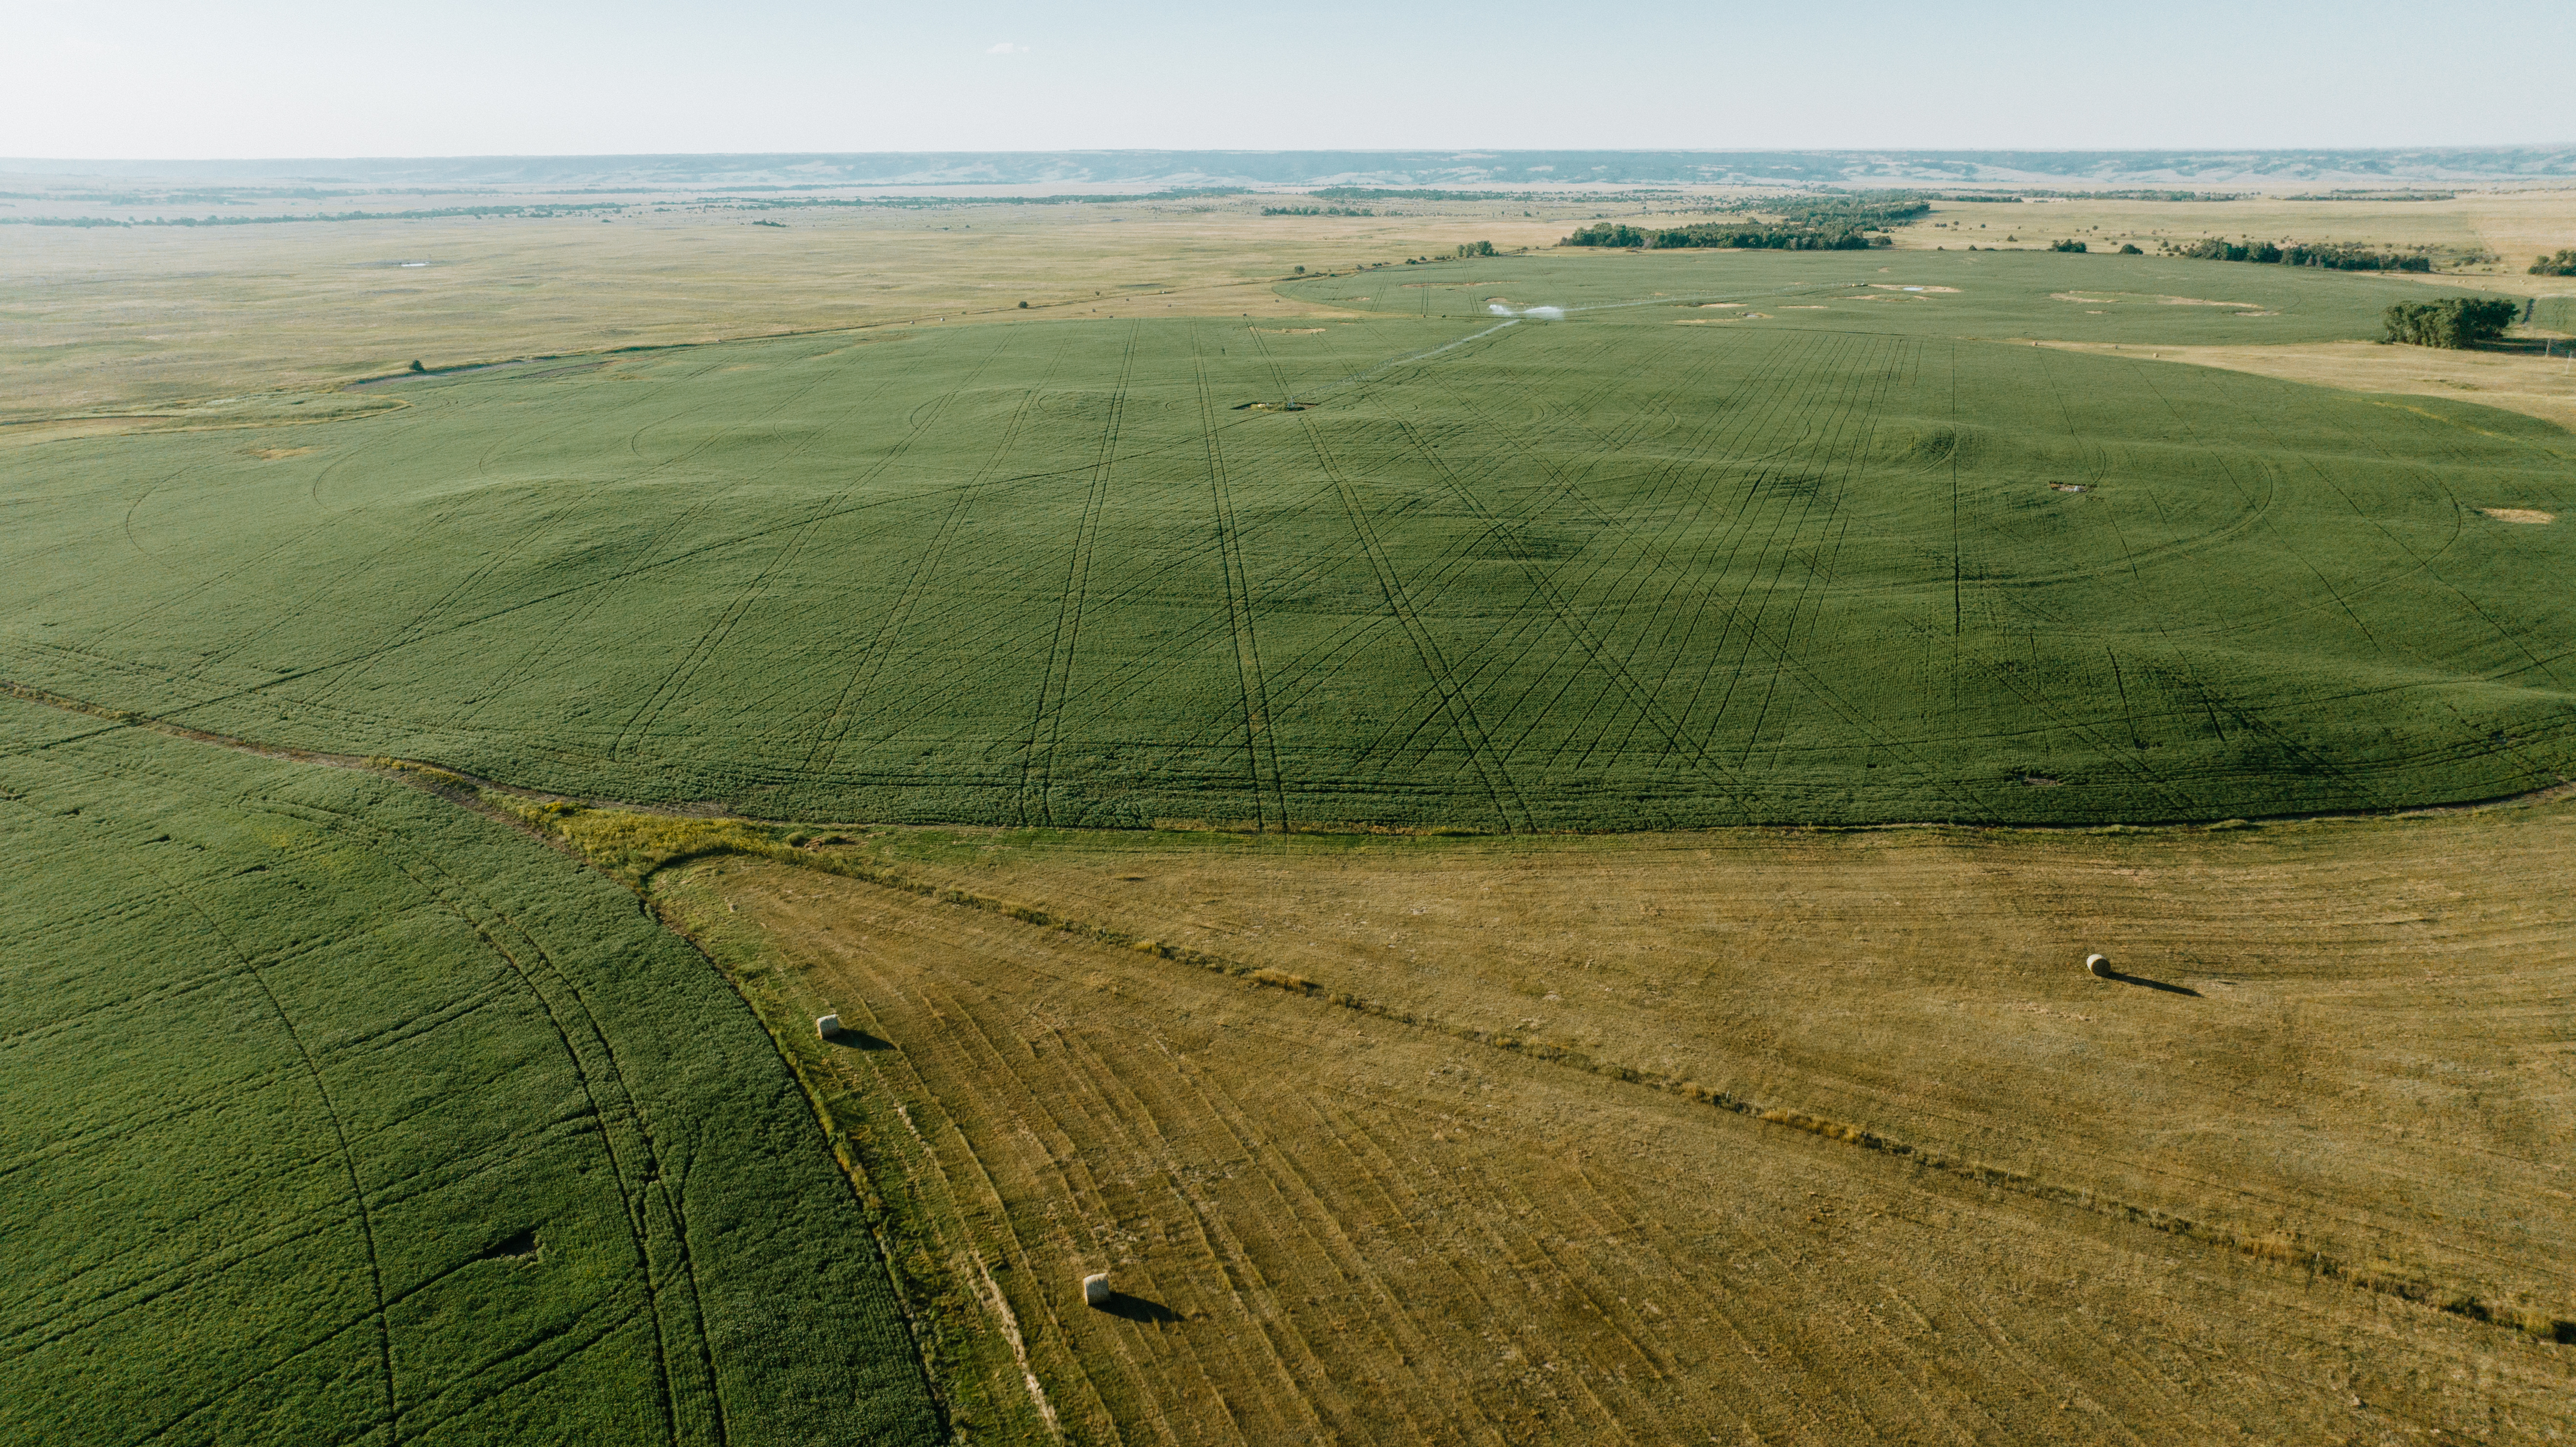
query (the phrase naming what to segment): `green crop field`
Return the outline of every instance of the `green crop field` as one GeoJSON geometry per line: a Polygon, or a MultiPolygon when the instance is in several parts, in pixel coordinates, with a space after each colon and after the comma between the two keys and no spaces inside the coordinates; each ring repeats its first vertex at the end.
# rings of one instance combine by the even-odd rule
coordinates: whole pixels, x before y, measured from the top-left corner
{"type": "Polygon", "coordinates": [[[868,1225],[770,1039],[709,965],[614,886],[510,831],[416,790],[362,772],[275,761],[0,698],[0,938],[0,1201],[9,1265],[0,1278],[0,1438],[14,1443],[931,1442],[943,1437],[868,1225]]]}
{"type": "Polygon", "coordinates": [[[1125,825],[1168,819],[1546,830],[1794,822],[2171,820],[2410,805],[2513,794],[2576,771],[2576,526],[2496,518],[2576,509],[2576,439],[2548,423],[2462,403],[2356,394],[2025,340],[2157,344],[2374,338],[2386,302],[2441,295],[2424,284],[2245,265],[2030,253],[1672,253],[1494,258],[1315,278],[1287,288],[1344,319],[1082,319],[789,338],[394,380],[354,394],[405,405],[308,425],[57,440],[12,455],[0,552],[0,677],[100,705],[281,744],[421,758],[528,786],[642,801],[710,801],[769,816],[1125,825]]]}

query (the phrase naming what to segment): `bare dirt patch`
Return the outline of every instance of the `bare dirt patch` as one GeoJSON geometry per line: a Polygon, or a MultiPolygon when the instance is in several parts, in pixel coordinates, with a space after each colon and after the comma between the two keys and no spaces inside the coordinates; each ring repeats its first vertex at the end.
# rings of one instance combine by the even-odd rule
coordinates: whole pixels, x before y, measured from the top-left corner
{"type": "Polygon", "coordinates": [[[1284,335],[1311,335],[1323,333],[1326,329],[1322,327],[1308,327],[1274,328],[1253,327],[1248,330],[1262,333],[1284,335]]]}
{"type": "Polygon", "coordinates": [[[264,461],[278,460],[311,454],[318,449],[306,445],[305,447],[270,447],[249,449],[249,455],[264,461]]]}
{"type": "Polygon", "coordinates": [[[2482,515],[2504,522],[2529,525],[2543,525],[2553,523],[2557,520],[2556,514],[2536,509],[2505,507],[2484,507],[2477,509],[2482,515]]]}
{"type": "Polygon", "coordinates": [[[2077,292],[2050,293],[2051,299],[2097,306],[2125,303],[2136,303],[2173,306],[2198,306],[2239,309],[2241,313],[2254,308],[2258,304],[2158,294],[2115,293],[2105,296],[2088,295],[2077,292]]]}

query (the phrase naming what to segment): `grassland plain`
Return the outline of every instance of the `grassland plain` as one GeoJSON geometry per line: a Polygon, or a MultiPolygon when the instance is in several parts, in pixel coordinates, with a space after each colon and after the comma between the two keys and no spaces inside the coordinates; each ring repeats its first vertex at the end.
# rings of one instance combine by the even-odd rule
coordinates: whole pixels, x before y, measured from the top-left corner
{"type": "Polygon", "coordinates": [[[1001,1313],[1069,1440],[2164,1442],[2559,1441],[2576,1428],[2569,1148],[2576,1140],[2563,1013],[2576,930],[2560,880],[2576,847],[2576,799],[2431,816],[2209,830],[2032,833],[1939,829],[1480,840],[866,828],[835,834],[572,809],[552,824],[648,886],[782,1022],[836,1009],[853,1033],[797,1047],[810,1080],[865,1158],[904,1168],[911,1241],[963,1288],[951,1311],[1001,1313]],[[1113,1272],[1113,1311],[1082,1310],[1077,1277],[1113,1272]],[[2124,972],[2093,980],[2076,963],[2099,946],[2124,972]]]}
{"type": "Polygon", "coordinates": [[[0,563],[0,678],[260,741],[428,759],[538,788],[801,817],[1136,826],[1158,818],[1532,830],[1937,819],[2004,822],[2200,819],[2489,798],[2552,784],[2576,765],[2568,527],[2498,519],[2576,507],[2576,445],[2550,424],[2468,404],[2382,400],[2190,367],[2023,344],[2031,334],[2124,346],[2367,336],[2399,283],[2244,266],[2079,256],[1674,254],[1391,267],[1287,288],[1361,317],[1307,326],[1164,320],[875,331],[401,380],[362,391],[407,406],[307,428],[61,440],[14,453],[0,563]],[[1544,302],[1578,308],[1562,323],[1491,314],[1544,302]]]}
{"type": "Polygon", "coordinates": [[[699,954],[661,929],[630,894],[502,825],[371,773],[263,758],[0,698],[0,938],[0,1216],[10,1224],[0,1275],[0,1438],[22,1443],[935,1442],[943,1433],[859,1201],[834,1169],[810,1109],[757,1022],[699,954]]]}
{"type": "MultiPolygon", "coordinates": [[[[1259,200],[791,212],[783,229],[751,226],[750,213],[655,197],[655,209],[604,225],[595,217],[418,220],[182,229],[88,230],[9,225],[0,290],[0,364],[13,383],[0,402],[0,424],[77,413],[148,416],[177,404],[389,374],[420,358],[432,366],[800,331],[1012,316],[1303,315],[1313,310],[1270,289],[1291,271],[1399,260],[1481,238],[1505,245],[1550,245],[1598,206],[1414,206],[1406,217],[1260,218],[1259,200]]],[[[430,207],[473,199],[428,197],[430,207]]]]}

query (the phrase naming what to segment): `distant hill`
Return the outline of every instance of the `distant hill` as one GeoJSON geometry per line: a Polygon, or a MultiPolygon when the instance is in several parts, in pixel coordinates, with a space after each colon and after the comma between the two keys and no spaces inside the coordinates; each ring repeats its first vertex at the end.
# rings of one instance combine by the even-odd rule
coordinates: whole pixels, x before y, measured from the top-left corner
{"type": "Polygon", "coordinates": [[[1055,189],[1221,185],[1531,186],[1553,184],[1756,184],[1843,185],[1992,183],[2090,186],[2278,184],[2372,186],[2416,182],[2483,183],[2576,177],[2576,145],[2479,148],[2187,151],[1154,151],[926,152],[226,160],[0,160],[0,174],[235,182],[561,187],[738,185],[935,187],[975,185],[1055,189]]]}

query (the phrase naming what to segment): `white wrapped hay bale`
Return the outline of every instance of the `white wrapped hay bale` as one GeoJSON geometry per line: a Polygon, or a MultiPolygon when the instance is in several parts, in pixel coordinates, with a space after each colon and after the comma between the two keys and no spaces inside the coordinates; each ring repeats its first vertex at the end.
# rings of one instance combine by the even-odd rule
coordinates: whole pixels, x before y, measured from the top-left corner
{"type": "Polygon", "coordinates": [[[2114,973],[2107,957],[2098,953],[2087,955],[2085,966],[2090,974],[2098,978],[2111,978],[2114,973]]]}
{"type": "Polygon", "coordinates": [[[817,1017],[816,1024],[818,1035],[826,1039],[832,1038],[842,1030],[840,1018],[836,1013],[828,1013],[817,1017]]]}
{"type": "Polygon", "coordinates": [[[1096,1308],[1105,1308],[1110,1302],[1112,1294],[1107,1273],[1096,1273],[1085,1277],[1082,1284],[1086,1305],[1096,1308]]]}

